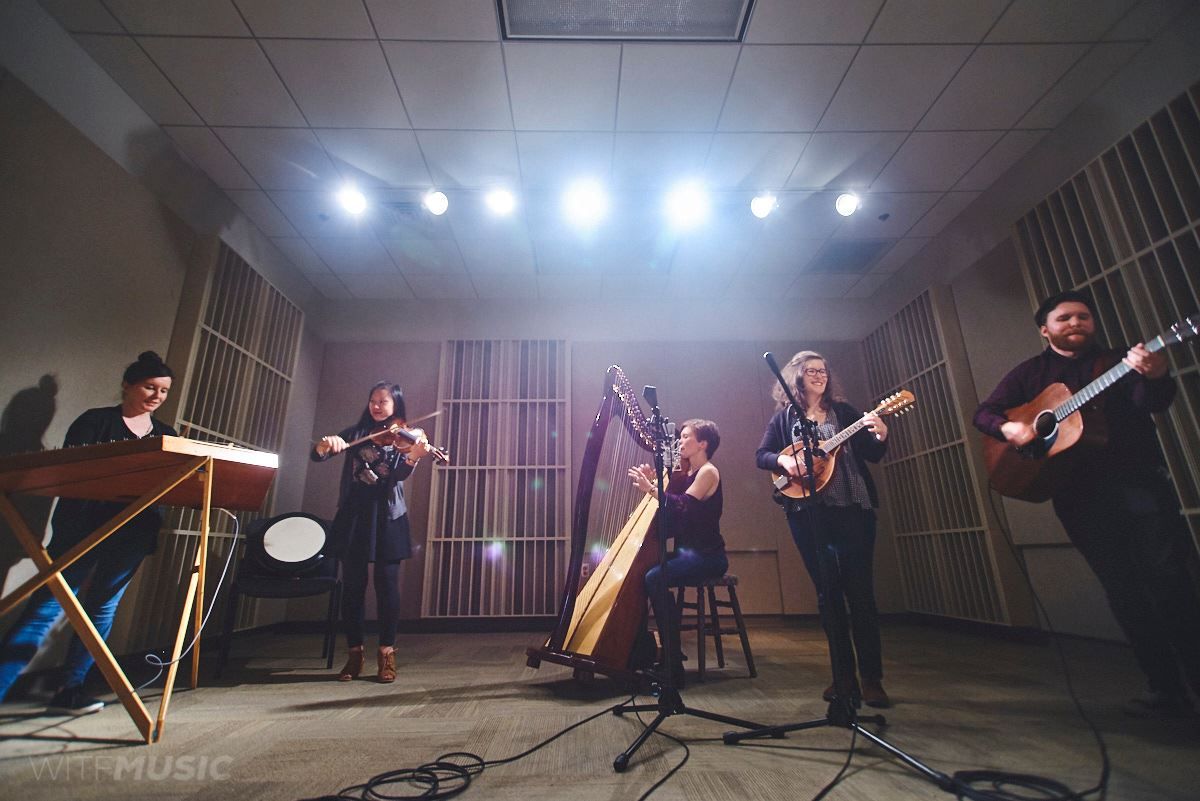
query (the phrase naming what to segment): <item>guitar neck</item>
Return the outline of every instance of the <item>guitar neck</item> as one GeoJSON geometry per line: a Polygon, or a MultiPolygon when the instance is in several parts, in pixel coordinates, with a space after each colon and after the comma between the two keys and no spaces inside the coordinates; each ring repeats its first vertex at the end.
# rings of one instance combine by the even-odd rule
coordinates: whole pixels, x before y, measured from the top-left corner
{"type": "MultiPolygon", "coordinates": [[[[1060,421],[1081,408],[1110,387],[1133,369],[1122,360],[1105,372],[1072,396],[1066,401],[1054,409],[1055,418],[1060,421]]],[[[1152,353],[1162,349],[1165,345],[1164,339],[1160,336],[1145,344],[1146,350],[1152,353]]]]}
{"type": "Polygon", "coordinates": [[[865,416],[853,424],[839,432],[822,444],[822,449],[827,453],[831,452],[842,444],[863,428],[866,423],[865,416]]]}

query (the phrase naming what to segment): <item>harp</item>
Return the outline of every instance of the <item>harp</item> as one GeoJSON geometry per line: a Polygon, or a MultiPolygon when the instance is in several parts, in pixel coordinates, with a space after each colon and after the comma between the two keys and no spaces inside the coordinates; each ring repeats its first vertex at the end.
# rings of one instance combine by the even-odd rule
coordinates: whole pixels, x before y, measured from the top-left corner
{"type": "Polygon", "coordinates": [[[647,606],[643,577],[657,559],[658,548],[654,530],[657,501],[636,491],[626,475],[626,468],[649,460],[655,446],[649,423],[630,384],[620,367],[613,365],[606,371],[603,396],[585,445],[573,512],[570,554],[562,601],[554,628],[544,646],[527,649],[527,665],[537,668],[543,660],[575,668],[576,675],[599,673],[620,678],[628,677],[630,652],[647,606]]]}

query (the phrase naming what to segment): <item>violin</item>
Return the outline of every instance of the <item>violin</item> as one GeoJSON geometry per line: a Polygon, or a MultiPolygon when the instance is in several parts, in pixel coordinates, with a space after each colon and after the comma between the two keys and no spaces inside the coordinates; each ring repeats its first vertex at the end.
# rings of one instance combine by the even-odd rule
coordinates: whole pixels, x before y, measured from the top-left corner
{"type": "Polygon", "coordinates": [[[408,426],[402,418],[394,417],[383,422],[377,430],[352,442],[346,444],[348,448],[369,440],[380,445],[391,445],[402,453],[406,453],[419,443],[424,444],[431,456],[440,464],[445,464],[449,462],[449,455],[442,449],[432,445],[428,440],[424,431],[414,426],[408,426]]]}

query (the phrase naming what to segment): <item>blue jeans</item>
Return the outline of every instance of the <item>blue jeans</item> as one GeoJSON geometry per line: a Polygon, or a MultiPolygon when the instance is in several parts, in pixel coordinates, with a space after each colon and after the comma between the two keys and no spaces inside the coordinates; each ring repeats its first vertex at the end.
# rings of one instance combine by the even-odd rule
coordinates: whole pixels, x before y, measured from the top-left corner
{"type": "MultiPolygon", "coordinates": [[[[89,553],[63,571],[62,575],[73,592],[78,596],[80,587],[91,571],[91,581],[81,602],[101,637],[106,639],[111,630],[118,605],[131,579],[144,557],[144,553],[114,553],[110,551],[100,558],[89,553]]],[[[4,697],[21,672],[33,657],[63,609],[47,587],[43,586],[32,595],[21,617],[10,631],[0,650],[0,701],[4,697]]],[[[76,634],[72,635],[64,667],[65,677],[64,686],[81,685],[95,660],[76,634]]]]}
{"type": "Polygon", "coordinates": [[[679,624],[681,619],[681,612],[668,588],[694,584],[712,578],[718,578],[724,575],[728,568],[728,559],[724,552],[713,554],[702,554],[683,547],[669,556],[664,569],[656,564],[646,572],[644,583],[660,632],[664,630],[664,622],[669,620],[670,643],[669,652],[678,663],[681,658],[679,624]]]}

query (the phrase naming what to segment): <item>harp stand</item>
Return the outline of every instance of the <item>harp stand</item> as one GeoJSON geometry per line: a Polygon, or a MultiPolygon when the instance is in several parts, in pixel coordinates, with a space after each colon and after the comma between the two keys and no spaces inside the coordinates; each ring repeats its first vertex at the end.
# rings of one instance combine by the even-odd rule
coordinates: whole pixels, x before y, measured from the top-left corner
{"type": "MultiPolygon", "coordinates": [[[[676,625],[673,614],[666,620],[656,621],[663,643],[663,662],[666,668],[651,686],[651,694],[657,694],[658,703],[614,708],[613,713],[619,716],[626,712],[656,711],[656,716],[637,737],[628,748],[614,759],[613,767],[616,772],[624,772],[632,756],[666,719],[675,715],[689,715],[753,730],[763,730],[760,724],[690,707],[683,701],[680,691],[675,687],[672,668],[676,663],[674,639],[671,635],[671,627],[676,625]]],[[[645,399],[652,405],[651,428],[655,440],[654,457],[659,501],[657,513],[658,535],[658,563],[660,570],[665,573],[667,561],[666,542],[671,521],[667,511],[664,481],[664,452],[667,441],[665,423],[657,403],[656,388],[647,385],[644,390],[645,399]]],[[[661,590],[665,596],[658,608],[674,608],[675,602],[665,581],[661,590]]]]}
{"type": "MultiPolygon", "coordinates": [[[[834,611],[827,599],[832,580],[842,583],[840,567],[817,523],[811,500],[803,509],[817,546],[819,570],[826,597],[821,613],[829,647],[834,691],[825,716],[807,721],[760,728],[744,732],[726,732],[721,739],[730,746],[746,739],[769,737],[780,738],[788,732],[829,726],[849,729],[885,750],[944,790],[952,793],[956,785],[951,777],[926,765],[876,734],[864,728],[861,723],[887,724],[884,715],[859,716],[856,711],[860,702],[853,690],[854,682],[847,683],[842,680],[851,674],[841,664],[843,650],[837,646],[843,638],[849,638],[849,628],[844,608],[834,611]]],[[[816,497],[813,458],[818,449],[816,421],[807,419],[769,352],[765,357],[784,391],[798,420],[793,426],[792,435],[803,453],[809,500],[816,497]]]]}

